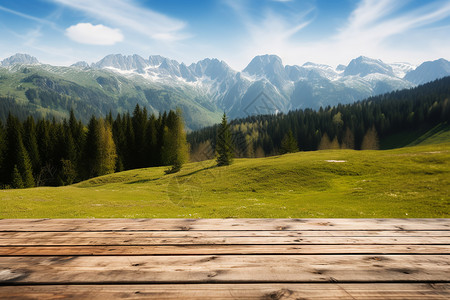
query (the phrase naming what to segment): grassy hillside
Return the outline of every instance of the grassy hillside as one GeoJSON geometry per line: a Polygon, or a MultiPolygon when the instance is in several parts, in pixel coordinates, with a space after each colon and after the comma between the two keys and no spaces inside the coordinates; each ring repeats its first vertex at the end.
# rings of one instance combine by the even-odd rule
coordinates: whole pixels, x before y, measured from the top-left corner
{"type": "Polygon", "coordinates": [[[447,123],[442,123],[431,128],[426,126],[423,128],[398,133],[381,140],[380,143],[381,149],[388,149],[399,148],[407,146],[424,145],[428,145],[449,142],[450,140],[450,125],[447,123]]]}
{"type": "Polygon", "coordinates": [[[378,151],[331,150],[299,153],[258,159],[238,159],[229,167],[215,167],[214,161],[210,161],[187,164],[179,174],[164,175],[165,168],[154,168],[134,170],[96,178],[72,186],[55,188],[37,188],[25,190],[0,190],[0,218],[80,218],[93,217],[152,218],[157,217],[194,218],[255,217],[273,218],[316,217],[376,218],[387,217],[450,217],[450,142],[441,144],[409,147],[401,149],[378,151]]]}
{"type": "Polygon", "coordinates": [[[427,145],[443,143],[450,141],[450,125],[446,123],[444,124],[440,124],[436,126],[422,135],[417,138],[412,142],[407,146],[423,145],[427,145]]]}

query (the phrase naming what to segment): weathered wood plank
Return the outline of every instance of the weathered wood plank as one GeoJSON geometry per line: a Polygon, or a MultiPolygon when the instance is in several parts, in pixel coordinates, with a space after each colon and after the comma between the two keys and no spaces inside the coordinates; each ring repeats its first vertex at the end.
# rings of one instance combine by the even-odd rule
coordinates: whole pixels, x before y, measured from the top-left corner
{"type": "Polygon", "coordinates": [[[0,247],[0,256],[60,256],[95,255],[109,256],[126,255],[221,255],[219,254],[231,255],[263,254],[270,255],[293,254],[301,254],[305,255],[316,254],[421,254],[425,255],[434,254],[450,254],[450,245],[332,245],[334,246],[326,245],[179,245],[177,246],[56,246],[31,246],[23,247],[17,246],[0,247]]]}
{"type": "Polygon", "coordinates": [[[109,256],[96,257],[86,256],[32,257],[0,257],[0,283],[16,283],[30,284],[41,283],[60,283],[64,284],[99,283],[209,283],[272,283],[357,282],[450,282],[450,255],[288,255],[240,255],[226,256],[216,255],[212,256],[109,256]]]}
{"type": "Polygon", "coordinates": [[[300,245],[316,244],[318,245],[357,244],[386,245],[391,244],[426,245],[430,244],[439,245],[450,245],[450,237],[300,237],[207,237],[193,238],[189,237],[183,238],[165,238],[123,237],[98,238],[92,237],[55,237],[41,238],[28,237],[30,238],[20,238],[0,239],[0,246],[13,246],[34,245],[38,246],[53,245],[137,245],[207,245],[211,244],[222,245],[226,244],[241,245],[264,245],[277,244],[300,245]]]}
{"type": "Polygon", "coordinates": [[[42,232],[36,231],[0,232],[0,239],[23,238],[41,238],[43,239],[55,237],[88,238],[134,237],[135,238],[182,238],[189,237],[193,238],[216,237],[309,237],[450,237],[450,230],[417,231],[381,230],[377,231],[373,230],[360,230],[326,231],[311,230],[309,231],[99,231],[51,232],[46,231],[42,232]]]}
{"type": "Polygon", "coordinates": [[[325,284],[231,284],[157,285],[76,285],[24,286],[19,287],[11,286],[0,286],[0,299],[16,299],[20,298],[33,299],[97,299],[101,300],[108,299],[225,299],[421,299],[450,299],[450,284],[336,284],[329,283],[325,284]]]}
{"type": "Polygon", "coordinates": [[[126,230],[130,231],[137,230],[255,230],[263,230],[450,230],[450,219],[2,219],[0,222],[0,231],[87,231],[126,230]]]}

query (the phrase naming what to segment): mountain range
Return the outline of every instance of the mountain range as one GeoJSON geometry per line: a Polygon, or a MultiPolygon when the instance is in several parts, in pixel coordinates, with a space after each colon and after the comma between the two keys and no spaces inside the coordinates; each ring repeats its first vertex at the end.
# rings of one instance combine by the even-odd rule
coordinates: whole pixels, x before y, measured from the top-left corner
{"type": "Polygon", "coordinates": [[[283,65],[281,58],[274,55],[255,56],[243,71],[233,70],[226,62],[208,58],[189,65],[157,55],[144,58],[138,55],[125,56],[120,54],[108,55],[96,63],[78,62],[69,67],[62,67],[42,64],[35,58],[26,54],[17,54],[0,61],[0,96],[3,101],[14,102],[9,106],[0,103],[0,109],[5,110],[12,105],[37,112],[43,115],[65,116],[70,108],[74,108],[75,114],[85,122],[92,114],[103,115],[110,111],[114,113],[132,110],[137,103],[155,113],[179,107],[183,110],[187,125],[191,129],[195,129],[218,122],[224,110],[232,119],[255,114],[270,114],[292,110],[309,108],[316,109],[330,105],[351,103],[375,95],[412,87],[450,75],[450,62],[444,59],[426,62],[417,67],[407,63],[385,63],[380,60],[361,56],[350,61],[348,65],[340,65],[336,68],[327,65],[308,62],[302,65],[283,65]]]}

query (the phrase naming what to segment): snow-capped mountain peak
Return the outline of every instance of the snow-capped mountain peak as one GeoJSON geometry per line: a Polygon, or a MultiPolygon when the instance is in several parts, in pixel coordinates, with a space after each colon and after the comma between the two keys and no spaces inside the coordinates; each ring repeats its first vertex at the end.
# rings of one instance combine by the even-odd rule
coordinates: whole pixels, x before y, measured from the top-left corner
{"type": "Polygon", "coordinates": [[[391,66],[385,63],[378,59],[374,59],[363,56],[361,56],[352,60],[345,69],[343,76],[348,76],[357,75],[363,77],[369,74],[378,73],[387,75],[395,77],[394,71],[391,66]]]}
{"type": "MultiPolygon", "coordinates": [[[[227,111],[231,118],[244,117],[253,113],[273,113],[277,111],[285,112],[292,109],[308,108],[349,103],[379,94],[405,88],[450,75],[450,62],[444,59],[424,63],[418,67],[405,63],[397,63],[387,64],[380,60],[361,56],[352,60],[347,66],[340,65],[335,69],[328,65],[308,62],[301,65],[283,65],[281,58],[275,55],[266,55],[256,56],[242,72],[235,71],[225,62],[215,58],[206,58],[189,65],[158,55],[151,55],[146,59],[138,55],[111,54],[94,63],[79,62],[69,67],[87,74],[92,70],[96,72],[107,72],[117,78],[126,77],[128,82],[135,82],[161,89],[176,90],[181,99],[183,95],[210,102],[211,107],[216,107],[221,111],[227,111]],[[256,111],[251,111],[256,107],[256,111]]],[[[2,61],[1,66],[9,68],[13,65],[28,64],[38,64],[37,59],[25,54],[18,54],[2,61]]],[[[46,71],[57,72],[62,69],[42,64],[46,71]]],[[[140,95],[146,99],[147,95],[140,95]]]]}
{"type": "Polygon", "coordinates": [[[18,53],[1,61],[0,65],[4,67],[12,66],[17,64],[26,65],[33,65],[40,64],[40,62],[34,57],[27,54],[22,54],[18,53]]]}
{"type": "MultiPolygon", "coordinates": [[[[207,97],[221,109],[229,112],[231,117],[242,117],[245,110],[242,106],[253,102],[263,92],[270,100],[278,106],[272,110],[285,111],[292,109],[307,107],[316,108],[327,105],[335,105],[339,103],[348,103],[374,95],[404,88],[409,88],[422,81],[431,78],[429,74],[450,75],[450,68],[446,60],[439,60],[421,65],[425,72],[419,72],[420,76],[414,74],[414,66],[407,63],[399,63],[387,64],[380,60],[361,56],[352,60],[347,66],[340,65],[335,69],[328,65],[308,62],[300,66],[296,65],[283,65],[281,58],[275,55],[263,55],[254,57],[242,72],[238,72],[229,67],[226,63],[215,58],[206,58],[188,66],[171,59],[156,55],[151,55],[147,60],[137,55],[124,56],[120,55],[109,55],[96,63],[92,64],[92,68],[99,69],[107,69],[125,76],[142,76],[145,80],[197,92],[207,97]]],[[[80,67],[87,67],[84,63],[80,67]]]]}

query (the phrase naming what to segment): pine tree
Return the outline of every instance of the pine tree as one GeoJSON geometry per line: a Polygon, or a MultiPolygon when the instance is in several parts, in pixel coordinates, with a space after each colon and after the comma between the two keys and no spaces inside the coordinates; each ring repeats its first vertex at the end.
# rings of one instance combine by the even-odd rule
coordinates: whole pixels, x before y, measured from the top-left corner
{"type": "Polygon", "coordinates": [[[99,157],[98,168],[97,172],[99,176],[107,174],[114,173],[116,166],[116,162],[117,156],[116,151],[116,147],[113,139],[111,126],[109,122],[105,122],[102,118],[100,121],[100,136],[99,147],[98,152],[99,150],[99,157]]]}
{"type": "Polygon", "coordinates": [[[324,133],[320,141],[320,143],[318,149],[319,150],[323,150],[332,148],[331,147],[331,142],[329,138],[327,133],[324,133]]]}
{"type": "Polygon", "coordinates": [[[147,126],[145,138],[144,153],[145,151],[145,158],[143,167],[157,166],[158,154],[159,151],[157,147],[158,142],[157,139],[157,120],[154,114],[152,114],[147,122],[147,126]]]}
{"type": "Polygon", "coordinates": [[[113,122],[112,129],[114,142],[116,146],[117,158],[116,168],[116,172],[120,172],[124,170],[125,169],[124,162],[126,153],[126,142],[124,122],[122,122],[122,119],[119,113],[116,118],[113,122]]]}
{"type": "Polygon", "coordinates": [[[73,162],[79,174],[79,170],[81,167],[81,157],[83,150],[86,136],[85,135],[85,128],[81,122],[76,120],[73,110],[71,110],[69,120],[69,128],[70,134],[72,137],[75,148],[75,159],[73,162]]]}
{"type": "Polygon", "coordinates": [[[83,159],[84,165],[84,173],[83,177],[86,179],[91,178],[97,176],[97,167],[99,159],[99,151],[100,129],[99,122],[93,115],[89,121],[88,128],[88,133],[87,133],[83,159]]]}
{"type": "Polygon", "coordinates": [[[88,178],[109,174],[114,172],[116,165],[116,159],[117,157],[115,144],[112,136],[112,132],[110,124],[102,119],[97,120],[95,117],[92,117],[89,123],[84,157],[86,172],[85,176],[88,178]]]}
{"type": "Polygon", "coordinates": [[[19,143],[18,147],[17,160],[16,159],[18,169],[22,177],[23,186],[26,188],[34,187],[35,183],[33,175],[31,162],[29,158],[28,154],[23,144],[24,143],[19,143]]]}
{"type": "Polygon", "coordinates": [[[165,129],[164,133],[163,154],[164,161],[166,165],[171,165],[171,168],[166,171],[166,173],[174,173],[180,171],[183,164],[188,161],[189,157],[189,146],[186,140],[186,134],[184,130],[184,127],[181,110],[177,109],[176,113],[171,111],[170,110],[167,122],[168,124],[165,129]]]}
{"type": "Polygon", "coordinates": [[[27,118],[24,124],[24,144],[29,156],[32,166],[33,172],[35,176],[40,172],[41,167],[41,163],[36,135],[36,126],[34,120],[32,116],[27,118]]]}
{"type": "Polygon", "coordinates": [[[19,189],[24,188],[24,186],[22,178],[17,167],[17,165],[15,165],[13,169],[11,185],[12,188],[19,189]]]}
{"type": "Polygon", "coordinates": [[[355,139],[352,131],[347,127],[342,140],[341,147],[343,149],[354,149],[355,147],[355,139]]]}
{"type": "Polygon", "coordinates": [[[217,166],[225,166],[231,164],[233,159],[234,148],[232,143],[230,127],[227,120],[226,114],[224,112],[223,116],[222,121],[218,129],[216,142],[217,162],[217,166]]]}
{"type": "Polygon", "coordinates": [[[125,130],[124,129],[126,142],[124,150],[125,151],[124,156],[124,161],[123,161],[125,169],[131,169],[135,167],[135,161],[134,157],[135,153],[133,151],[135,143],[135,136],[131,117],[128,113],[123,118],[125,130]]]}
{"type": "MultiPolygon", "coordinates": [[[[6,142],[4,130],[2,122],[0,120],[0,170],[3,170],[4,156],[6,146],[6,142]]],[[[0,186],[2,183],[6,183],[3,180],[1,172],[0,173],[0,186]]]]}
{"type": "Polygon", "coordinates": [[[340,147],[339,142],[337,137],[336,135],[332,141],[331,141],[330,145],[330,149],[340,149],[340,147]]]}
{"type": "Polygon", "coordinates": [[[281,148],[280,150],[281,154],[292,153],[297,152],[299,151],[298,146],[297,140],[295,139],[291,130],[289,130],[288,133],[286,133],[281,143],[281,148]]]}
{"type": "Polygon", "coordinates": [[[375,128],[375,126],[372,126],[366,133],[364,136],[361,147],[361,150],[378,150],[379,148],[379,141],[377,132],[375,128]]]}
{"type": "Polygon", "coordinates": [[[33,176],[31,161],[23,143],[22,134],[22,125],[19,120],[11,115],[9,115],[7,122],[7,148],[6,159],[5,163],[7,164],[4,169],[7,178],[6,182],[11,182],[16,179],[13,178],[14,168],[16,168],[20,175],[22,179],[22,183],[23,187],[33,187],[35,184],[33,176]]]}
{"type": "Polygon", "coordinates": [[[147,122],[148,117],[146,107],[142,111],[138,103],[134,110],[132,118],[132,126],[134,134],[134,143],[127,146],[132,148],[131,149],[133,153],[132,160],[132,168],[136,168],[143,167],[145,164],[146,157],[145,148],[145,142],[147,122]]]}

